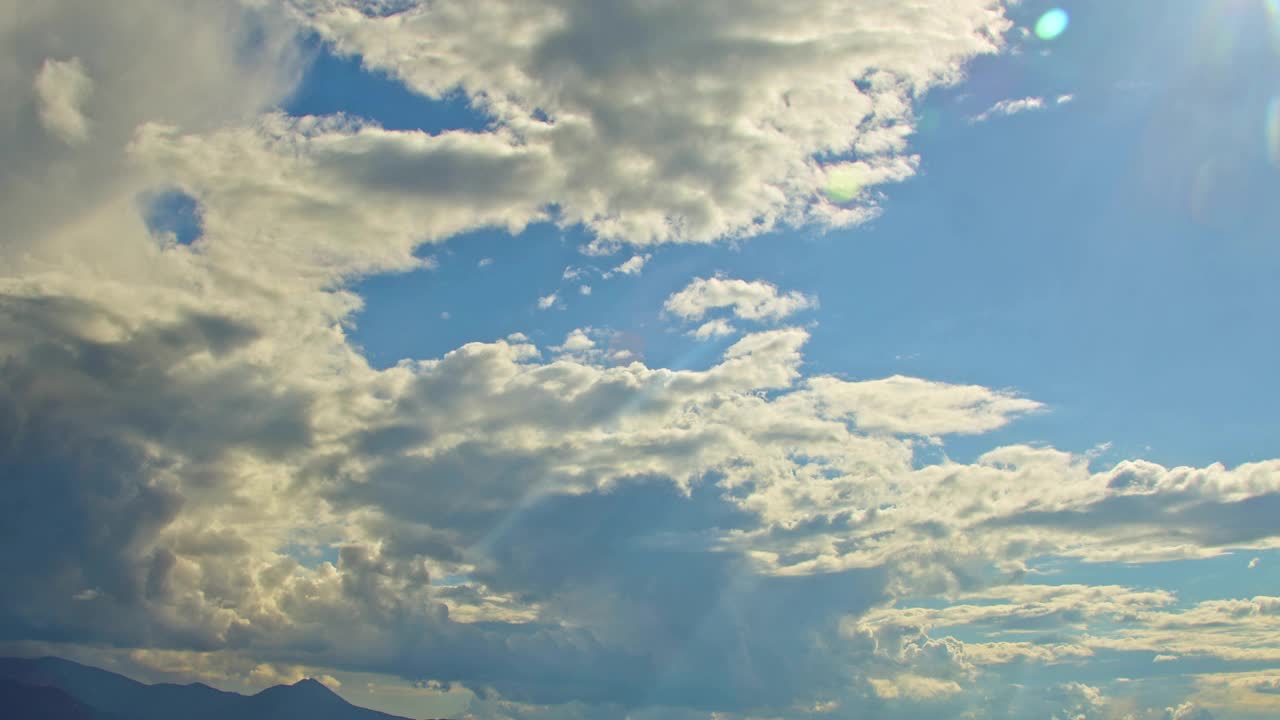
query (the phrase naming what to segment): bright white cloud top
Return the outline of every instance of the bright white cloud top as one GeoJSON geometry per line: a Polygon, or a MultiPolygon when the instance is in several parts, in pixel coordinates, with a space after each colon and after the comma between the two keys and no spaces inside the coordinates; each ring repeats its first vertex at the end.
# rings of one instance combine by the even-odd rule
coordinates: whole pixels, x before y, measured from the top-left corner
{"type": "Polygon", "coordinates": [[[727,309],[737,318],[755,321],[780,321],[799,311],[814,307],[818,301],[797,291],[780,293],[777,287],[767,282],[714,277],[710,278],[696,278],[684,289],[668,298],[664,306],[666,311],[686,321],[702,320],[708,312],[722,308],[727,309]]]}
{"type": "MultiPolygon", "coordinates": [[[[829,349],[865,316],[895,317],[895,295],[825,315],[831,299],[890,270],[833,260],[829,285],[793,272],[775,254],[721,273],[740,253],[814,254],[869,243],[892,212],[888,184],[925,182],[929,94],[964,85],[969,64],[1024,58],[1036,18],[995,0],[798,2],[470,2],[0,3],[0,213],[0,478],[3,482],[0,644],[7,654],[61,654],[165,679],[249,689],[302,676],[324,676],[361,703],[417,716],[497,718],[1267,718],[1280,711],[1280,600],[1262,590],[1280,543],[1280,458],[1259,446],[1248,461],[1166,462],[1056,439],[1046,423],[1082,410],[1008,385],[1000,363],[926,376],[880,359],[906,351],[856,335],[863,354],[829,349]],[[316,67],[330,67],[333,85],[386,86],[442,116],[454,101],[471,117],[407,127],[357,112],[297,113],[290,104],[316,67]],[[378,364],[358,332],[380,305],[365,280],[410,277],[441,293],[400,320],[398,333],[444,337],[444,350],[378,364]],[[196,205],[199,240],[179,243],[154,220],[172,195],[196,205]],[[1233,578],[1208,589],[1187,579],[1221,561],[1233,578]],[[488,313],[514,326],[485,335],[475,317],[488,313]],[[539,245],[575,254],[543,262],[539,245]]],[[[981,120],[1071,102],[1063,87],[999,88],[956,116],[947,132],[1003,132],[981,120]]],[[[939,263],[964,222],[965,186],[939,202],[940,222],[915,262],[939,263]]],[[[1194,174],[1201,224],[1216,223],[1210,181],[1245,163],[1226,152],[1194,174]]],[[[936,304],[930,327],[999,327],[1007,316],[959,312],[959,293],[936,304]]],[[[1089,15],[1075,12],[1053,42],[1064,52],[1089,15]]],[[[1028,256],[1016,256],[998,271],[1016,275],[1028,256]]],[[[1228,223],[1239,248],[1254,236],[1228,223]]],[[[1252,140],[1267,169],[1263,131],[1252,140]]]]}

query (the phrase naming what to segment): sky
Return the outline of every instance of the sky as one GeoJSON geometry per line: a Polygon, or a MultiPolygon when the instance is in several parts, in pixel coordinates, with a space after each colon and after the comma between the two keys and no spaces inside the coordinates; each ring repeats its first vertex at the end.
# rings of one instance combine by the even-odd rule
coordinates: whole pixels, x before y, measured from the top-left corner
{"type": "Polygon", "coordinates": [[[0,3],[0,488],[0,655],[61,655],[149,681],[201,682],[242,692],[316,676],[354,703],[415,718],[677,720],[820,719],[1258,720],[1280,716],[1280,380],[1274,372],[1280,290],[1280,4],[1272,0],[934,0],[675,1],[663,0],[271,0],[0,3]]]}

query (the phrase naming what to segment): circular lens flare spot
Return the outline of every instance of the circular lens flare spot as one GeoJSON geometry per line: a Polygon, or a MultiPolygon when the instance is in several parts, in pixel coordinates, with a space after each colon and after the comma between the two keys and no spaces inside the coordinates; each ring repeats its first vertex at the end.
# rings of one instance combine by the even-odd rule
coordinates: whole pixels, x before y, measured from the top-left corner
{"type": "Polygon", "coordinates": [[[1069,24],[1069,16],[1067,12],[1059,7],[1045,12],[1035,24],[1034,31],[1038,38],[1046,41],[1053,40],[1060,36],[1067,28],[1069,24]]]}
{"type": "Polygon", "coordinates": [[[832,202],[840,204],[847,203],[854,199],[863,191],[863,174],[855,164],[842,164],[828,169],[826,185],[823,192],[832,202]]]}

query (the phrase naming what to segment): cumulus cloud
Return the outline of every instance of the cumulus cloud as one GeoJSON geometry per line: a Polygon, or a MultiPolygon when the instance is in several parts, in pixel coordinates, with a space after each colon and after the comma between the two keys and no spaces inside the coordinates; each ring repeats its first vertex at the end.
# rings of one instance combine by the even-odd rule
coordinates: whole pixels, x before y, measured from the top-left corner
{"type": "Polygon", "coordinates": [[[689,332],[689,334],[698,339],[702,340],[731,335],[738,331],[730,322],[722,318],[718,318],[705,322],[689,332]]]}
{"type": "MultiPolygon", "coordinates": [[[[675,703],[707,708],[787,707],[798,698],[836,693],[845,661],[866,674],[866,691],[885,702],[941,703],[992,657],[1071,657],[1068,651],[1013,641],[993,648],[912,641],[884,658],[844,659],[808,642],[812,632],[895,594],[955,584],[965,563],[1005,562],[1053,547],[1103,553],[1126,533],[1127,517],[1059,527],[1042,537],[1042,524],[1013,522],[1030,507],[1076,512],[1110,494],[1177,498],[1178,506],[1195,507],[1197,496],[1235,497],[1265,492],[1271,468],[1198,471],[1125,466],[1090,475],[1087,458],[1045,449],[1005,448],[971,464],[913,468],[911,443],[858,425],[858,404],[877,394],[831,391],[847,381],[799,376],[806,331],[786,328],[746,335],[705,371],[596,365],[592,332],[574,331],[549,362],[525,337],[467,345],[441,357],[376,372],[356,363],[334,376],[343,339],[324,333],[305,340],[329,362],[271,367],[293,351],[262,326],[197,316],[131,329],[103,310],[32,299],[9,307],[4,335],[14,397],[4,406],[23,409],[11,436],[26,466],[45,468],[42,482],[9,483],[31,497],[24,506],[86,518],[86,535],[44,539],[48,524],[10,519],[20,543],[46,550],[5,570],[24,581],[4,597],[8,623],[38,622],[127,646],[144,640],[229,653],[247,645],[306,666],[385,671],[494,688],[520,703],[675,703]],[[730,651],[727,641],[801,596],[813,611],[730,651]],[[340,547],[336,559],[308,568],[284,550],[301,542],[340,547]],[[778,653],[795,664],[768,670],[776,684],[757,684],[748,670],[778,653]],[[82,445],[87,459],[66,465],[62,484],[49,482],[48,468],[71,450],[82,445]],[[86,465],[113,482],[94,495],[78,493],[86,465]],[[446,589],[431,580],[444,573],[470,578],[446,589]],[[556,678],[590,677],[590,692],[556,678]],[[214,386],[223,405],[196,401],[214,386]],[[101,588],[99,596],[75,601],[84,588],[101,588]],[[664,673],[671,665],[715,671],[664,673]],[[729,592],[734,613],[714,604],[729,592]],[[626,526],[623,518],[668,518],[626,526]],[[64,326],[52,343],[34,339],[64,326]],[[532,672],[554,660],[554,673],[532,672]]],[[[1034,610],[987,609],[987,615],[1042,622],[1046,614],[1123,613],[1160,606],[1168,597],[1103,588],[1004,590],[1034,610]]],[[[942,385],[894,415],[894,430],[912,435],[991,425],[1000,394],[969,388],[958,403],[942,385]]],[[[1216,626],[1211,613],[1264,618],[1267,602],[1204,609],[1159,632],[1187,636],[1185,625],[1216,626]]],[[[1144,522],[1140,541],[1161,549],[1160,528],[1144,522]]],[[[1184,523],[1170,523],[1164,532],[1185,546],[1184,523]]],[[[1164,635],[1128,641],[1169,647],[1164,635]]]]}
{"type": "Polygon", "coordinates": [[[798,8],[756,3],[748,9],[722,4],[633,3],[585,4],[567,0],[540,0],[515,10],[500,2],[447,6],[425,3],[391,17],[370,17],[337,0],[295,0],[297,16],[342,52],[360,55],[366,65],[390,73],[418,92],[437,98],[460,87],[505,130],[515,153],[537,157],[553,151],[557,159],[528,179],[560,208],[562,221],[589,226],[601,243],[646,243],[755,235],[783,223],[854,224],[875,214],[866,202],[846,207],[827,200],[822,157],[859,153],[868,185],[909,175],[913,170],[884,174],[876,168],[913,166],[904,141],[912,125],[911,98],[932,85],[953,81],[966,58],[995,50],[1009,24],[998,4],[969,0],[926,11],[898,4],[817,2],[798,8]]]}
{"type": "Polygon", "coordinates": [[[1016,417],[1043,408],[1041,403],[1006,392],[994,391],[985,387],[952,385],[903,376],[893,376],[882,380],[849,382],[831,378],[816,378],[810,381],[811,397],[827,414],[850,417],[860,428],[904,434],[935,435],[953,433],[982,433],[1002,427],[1016,417]]]}
{"type": "Polygon", "coordinates": [[[1189,702],[1187,702],[1173,708],[1166,709],[1166,716],[1167,720],[1213,720],[1214,715],[1206,709],[1189,702]]]}
{"type": "Polygon", "coordinates": [[[594,348],[595,344],[584,329],[576,329],[567,336],[565,341],[559,348],[571,352],[582,352],[594,348]]]}
{"type": "Polygon", "coordinates": [[[639,275],[645,265],[651,257],[651,253],[633,256],[611,270],[604,273],[603,277],[607,279],[615,275],[639,275]]]}
{"type": "Polygon", "coordinates": [[[780,293],[777,287],[765,281],[750,281],[717,277],[695,279],[684,289],[670,296],[665,302],[664,309],[669,313],[686,321],[697,321],[705,317],[708,312],[718,309],[727,309],[737,318],[755,321],[776,321],[781,320],[799,311],[815,307],[817,300],[797,291],[780,293]]]}
{"type": "Polygon", "coordinates": [[[1108,700],[1099,688],[1078,682],[1070,682],[1062,685],[1059,689],[1065,707],[1061,714],[1055,714],[1052,720],[1085,720],[1100,719],[1108,717],[1105,713],[1108,704],[1108,700]]]}
{"type": "MultiPolygon", "coordinates": [[[[0,478],[13,501],[0,508],[6,543],[28,550],[0,557],[0,635],[61,652],[68,644],[137,655],[132,662],[258,682],[358,671],[465,685],[490,698],[494,715],[612,717],[788,716],[804,708],[869,708],[868,717],[955,717],[985,700],[966,691],[1000,662],[1052,663],[1115,651],[1273,662],[1275,598],[1219,600],[1179,609],[1162,590],[1009,585],[984,579],[992,567],[1011,574],[1046,553],[1096,561],[1192,558],[1277,545],[1278,462],[1194,468],[1130,461],[1093,471],[1097,458],[1044,446],[998,446],[969,462],[925,460],[920,438],[991,432],[1043,407],[1013,391],[901,377],[857,381],[803,372],[808,330],[785,323],[816,299],[762,282],[699,277],[663,307],[702,338],[737,333],[724,314],[751,328],[700,370],[647,364],[608,331],[584,328],[545,348],[519,333],[376,370],[349,341],[355,277],[422,266],[417,246],[487,226],[517,231],[530,222],[582,223],[601,246],[745,237],[783,224],[859,222],[874,213],[868,186],[911,175],[912,97],[957,77],[964,59],[996,49],[1007,22],[994,2],[963,0],[928,9],[905,3],[357,3],[296,1],[284,13],[254,3],[44,4],[0,16],[7,123],[0,125],[0,203],[10,241],[0,247],[0,478]],[[352,117],[296,118],[275,112],[296,76],[300,28],[432,97],[459,90],[494,121],[484,132],[392,131],[352,117]],[[178,187],[199,202],[205,230],[198,248],[156,244],[138,214],[137,194],[157,187],[178,187]],[[78,98],[66,107],[92,110],[78,146],[31,124],[51,98],[78,98]],[[79,58],[92,91],[57,95],[32,84],[51,58],[79,58]],[[963,642],[943,634],[948,622],[991,631],[989,642],[963,642]],[[906,600],[943,592],[956,601],[922,609],[906,600]],[[1093,618],[1118,625],[1113,633],[1075,632],[1093,618]],[[1028,639],[1040,627],[1061,636],[1028,639]]],[[[639,251],[610,272],[640,272],[639,251]]]]}
{"type": "Polygon", "coordinates": [[[943,608],[894,608],[875,611],[857,620],[849,619],[844,631],[848,637],[869,636],[884,644],[888,638],[915,644],[942,641],[958,643],[972,663],[981,667],[1002,666],[1014,662],[1061,663],[1083,658],[1097,662],[1138,653],[1161,665],[1191,660],[1201,663],[1275,662],[1277,655],[1271,647],[1276,629],[1273,598],[1203,602],[1186,609],[1177,609],[1175,595],[1166,591],[1146,591],[1120,587],[1060,586],[1011,586],[967,594],[963,599],[984,604],[957,603],[943,608]],[[982,640],[961,642],[947,633],[980,631],[982,640]],[[1053,638],[1053,642],[1026,641],[1027,632],[1053,638]]]}
{"type": "Polygon", "coordinates": [[[82,108],[92,89],[93,83],[87,74],[80,59],[74,57],[68,60],[47,59],[41,66],[35,78],[34,87],[39,103],[39,117],[46,129],[69,144],[78,144],[88,139],[89,123],[82,108]]]}

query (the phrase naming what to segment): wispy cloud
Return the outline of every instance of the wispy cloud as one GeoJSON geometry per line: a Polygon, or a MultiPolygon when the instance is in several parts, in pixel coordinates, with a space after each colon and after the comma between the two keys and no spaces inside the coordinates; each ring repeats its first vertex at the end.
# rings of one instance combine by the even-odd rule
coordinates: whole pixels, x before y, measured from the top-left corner
{"type": "Polygon", "coordinates": [[[1043,110],[1050,107],[1063,105],[1074,101],[1074,95],[1064,94],[1058,96],[1050,101],[1042,97],[1026,97],[1019,99],[1008,99],[999,101],[986,110],[971,119],[971,122],[976,123],[986,122],[994,117],[1005,117],[1027,112],[1043,110]]]}

